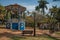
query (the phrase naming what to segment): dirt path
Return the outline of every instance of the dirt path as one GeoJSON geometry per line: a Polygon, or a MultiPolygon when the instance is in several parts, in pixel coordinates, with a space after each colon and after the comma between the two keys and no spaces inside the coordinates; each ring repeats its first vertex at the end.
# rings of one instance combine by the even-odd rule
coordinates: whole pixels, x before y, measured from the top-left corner
{"type": "MultiPolygon", "coordinates": [[[[0,40],[10,40],[12,38],[10,37],[17,36],[21,36],[22,34],[21,35],[22,31],[18,30],[14,30],[2,28],[0,28],[0,40]]],[[[49,35],[49,30],[41,30],[37,29],[36,32],[36,34],[42,35],[48,33],[49,35]]],[[[27,27],[26,30],[33,30],[33,28],[31,28],[27,27]]],[[[51,34],[53,35],[50,35],[56,37],[54,36],[59,37],[60,37],[59,35],[51,34]]]]}

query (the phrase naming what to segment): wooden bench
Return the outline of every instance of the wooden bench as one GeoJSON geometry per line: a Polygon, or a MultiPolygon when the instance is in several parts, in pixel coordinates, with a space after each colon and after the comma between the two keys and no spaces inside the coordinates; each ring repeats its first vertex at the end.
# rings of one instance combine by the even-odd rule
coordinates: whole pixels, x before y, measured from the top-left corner
{"type": "Polygon", "coordinates": [[[22,30],[22,35],[27,34],[31,34],[32,36],[33,32],[32,30],[24,30],[23,32],[22,30]]]}

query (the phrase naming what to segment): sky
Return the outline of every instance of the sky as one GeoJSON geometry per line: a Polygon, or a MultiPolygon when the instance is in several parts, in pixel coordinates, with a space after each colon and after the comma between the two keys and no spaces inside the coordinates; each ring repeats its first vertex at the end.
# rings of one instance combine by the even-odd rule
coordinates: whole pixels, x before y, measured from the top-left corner
{"type": "MultiPolygon", "coordinates": [[[[18,4],[27,8],[28,11],[34,11],[36,6],[38,5],[38,1],[37,3],[38,0],[0,0],[0,4],[4,6],[6,6],[12,4],[18,4]]],[[[48,5],[47,3],[48,10],[51,6],[52,8],[52,5],[58,5],[56,6],[60,7],[60,1],[59,0],[57,1],[52,2],[54,1],[52,0],[48,0],[46,1],[50,3],[48,5]]],[[[48,11],[47,9],[46,12],[48,11]]]]}

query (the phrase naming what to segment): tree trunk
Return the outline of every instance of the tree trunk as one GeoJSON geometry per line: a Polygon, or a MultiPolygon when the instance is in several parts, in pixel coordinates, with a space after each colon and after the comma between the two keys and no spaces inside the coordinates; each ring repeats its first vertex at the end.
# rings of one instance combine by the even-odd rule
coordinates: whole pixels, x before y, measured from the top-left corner
{"type": "Polygon", "coordinates": [[[44,7],[43,9],[42,7],[43,15],[45,15],[44,7]]]}
{"type": "Polygon", "coordinates": [[[58,23],[58,31],[60,29],[59,25],[60,25],[59,21],[58,23]]]}

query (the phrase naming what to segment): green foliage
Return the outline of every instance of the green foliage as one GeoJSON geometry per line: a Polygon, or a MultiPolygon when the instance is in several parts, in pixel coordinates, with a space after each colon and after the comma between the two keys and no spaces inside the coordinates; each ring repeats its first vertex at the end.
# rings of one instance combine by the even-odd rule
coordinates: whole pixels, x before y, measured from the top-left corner
{"type": "Polygon", "coordinates": [[[57,6],[52,6],[52,8],[50,8],[51,16],[53,16],[53,18],[54,18],[60,22],[60,8],[57,8],[57,6]]]}
{"type": "Polygon", "coordinates": [[[37,6],[36,6],[35,10],[39,11],[39,9],[42,9],[43,13],[44,16],[45,13],[44,9],[46,8],[47,10],[47,5],[45,4],[50,4],[45,0],[40,0],[38,1],[39,5],[37,6]]]}
{"type": "Polygon", "coordinates": [[[0,4],[0,8],[1,10],[5,10],[5,7],[4,6],[0,4]]]}
{"type": "Polygon", "coordinates": [[[40,7],[39,9],[39,6],[36,6],[35,9],[37,11],[39,11],[40,7]]]}
{"type": "Polygon", "coordinates": [[[55,16],[55,15],[58,11],[58,10],[57,6],[51,6],[53,7],[49,9],[49,10],[51,14],[51,16],[55,16]]]}
{"type": "Polygon", "coordinates": [[[52,21],[56,21],[55,20],[59,21],[60,19],[60,8],[59,8],[56,6],[51,6],[53,7],[48,10],[50,10],[50,14],[52,18],[52,21]]]}
{"type": "Polygon", "coordinates": [[[58,21],[59,23],[60,21],[60,9],[59,7],[57,14],[56,13],[55,17],[58,21]]]}
{"type": "Polygon", "coordinates": [[[4,6],[0,4],[0,16],[3,18],[0,18],[0,19],[4,20],[4,19],[6,12],[5,7],[4,6]]]}

